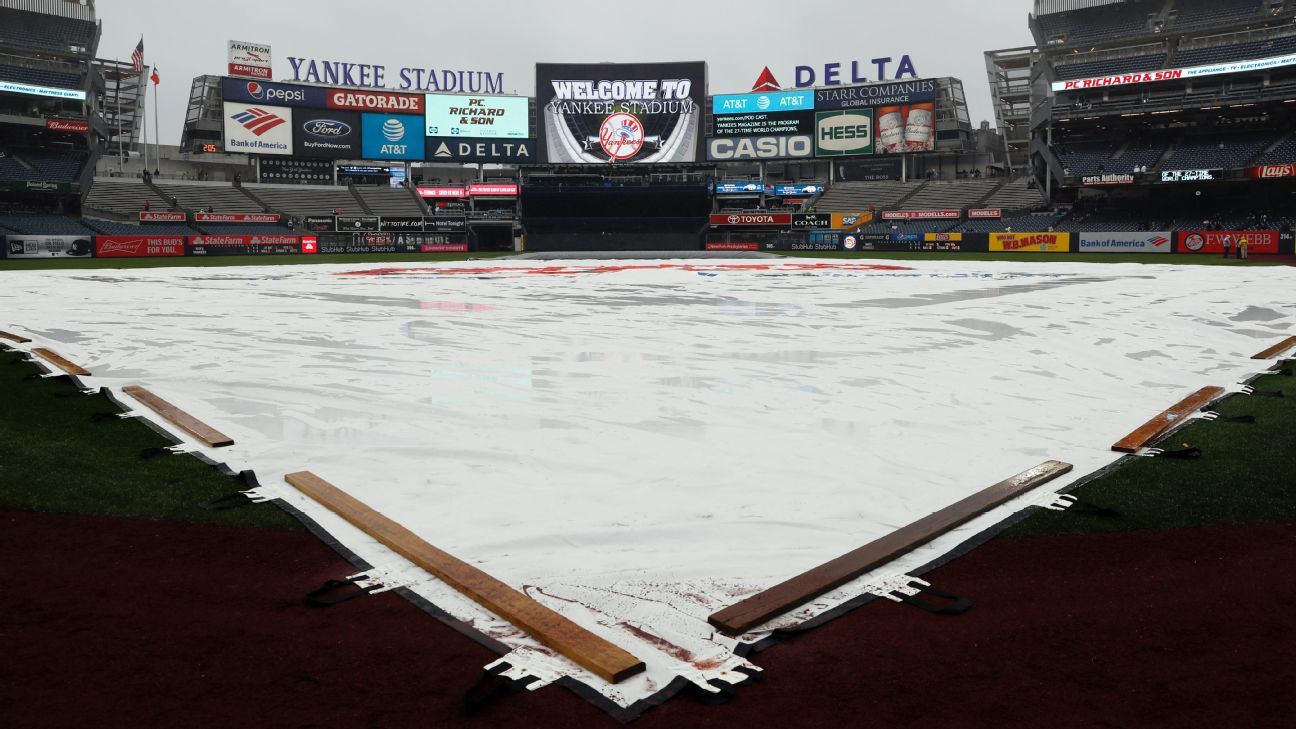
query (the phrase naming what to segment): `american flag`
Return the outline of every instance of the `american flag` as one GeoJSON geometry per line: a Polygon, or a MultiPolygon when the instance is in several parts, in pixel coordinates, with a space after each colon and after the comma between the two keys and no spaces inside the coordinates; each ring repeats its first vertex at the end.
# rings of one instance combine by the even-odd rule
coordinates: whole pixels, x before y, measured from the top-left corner
{"type": "Polygon", "coordinates": [[[134,71],[138,73],[143,71],[144,65],[144,44],[142,38],[131,55],[134,71]]]}

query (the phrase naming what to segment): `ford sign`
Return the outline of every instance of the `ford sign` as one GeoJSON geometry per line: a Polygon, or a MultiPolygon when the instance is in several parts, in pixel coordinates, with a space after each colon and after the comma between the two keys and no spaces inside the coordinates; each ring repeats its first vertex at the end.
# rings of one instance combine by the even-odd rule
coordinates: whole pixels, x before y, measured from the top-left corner
{"type": "Polygon", "coordinates": [[[306,133],[316,137],[329,138],[337,138],[344,137],[350,134],[352,130],[351,126],[341,121],[328,119],[315,119],[307,122],[303,124],[302,128],[306,133]]]}

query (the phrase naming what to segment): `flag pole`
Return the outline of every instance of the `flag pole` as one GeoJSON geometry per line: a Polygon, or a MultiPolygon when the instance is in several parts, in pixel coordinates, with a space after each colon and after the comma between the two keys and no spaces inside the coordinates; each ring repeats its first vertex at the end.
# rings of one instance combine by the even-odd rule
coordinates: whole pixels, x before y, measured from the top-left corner
{"type": "MultiPolygon", "coordinates": [[[[154,84],[154,92],[155,120],[154,128],[155,154],[155,173],[161,175],[160,166],[160,127],[158,113],[159,98],[160,94],[159,84],[154,84]]],[[[156,67],[153,70],[156,75],[156,67]]]]}
{"type": "Polygon", "coordinates": [[[125,160],[124,149],[121,95],[122,68],[119,59],[114,59],[117,76],[115,90],[115,96],[116,114],[118,122],[119,162],[119,175],[124,175],[124,164],[125,160]]]}

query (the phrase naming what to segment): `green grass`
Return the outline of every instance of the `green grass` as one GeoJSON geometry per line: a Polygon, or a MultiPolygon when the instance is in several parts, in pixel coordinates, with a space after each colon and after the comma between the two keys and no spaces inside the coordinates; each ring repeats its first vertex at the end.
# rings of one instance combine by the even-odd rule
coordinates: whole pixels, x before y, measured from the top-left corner
{"type": "Polygon", "coordinates": [[[111,401],[100,395],[84,395],[66,378],[24,379],[40,371],[20,354],[0,347],[0,508],[145,519],[262,527],[301,528],[299,523],[272,505],[254,505],[232,511],[214,512],[202,509],[197,504],[243,490],[249,487],[190,456],[160,456],[142,461],[140,451],[171,444],[138,420],[114,418],[92,423],[93,414],[120,412],[111,401]]]}
{"type": "MultiPolygon", "coordinates": [[[[1064,512],[1041,511],[1005,532],[1014,537],[1198,527],[1210,525],[1279,522],[1296,520],[1296,376],[1268,376],[1253,383],[1257,391],[1284,391],[1284,398],[1237,395],[1226,399],[1213,409],[1225,416],[1253,415],[1258,419],[1255,425],[1199,421],[1173,434],[1158,446],[1170,451],[1192,446],[1204,450],[1201,459],[1186,461],[1161,458],[1133,458],[1112,472],[1073,492],[1080,499],[1120,511],[1119,518],[1105,519],[1064,512]]],[[[1291,370],[1293,363],[1288,361],[1283,367],[1291,370]]]]}
{"type": "Polygon", "coordinates": [[[846,259],[878,259],[911,261],[928,260],[988,261],[1038,263],[1125,263],[1193,265],[1256,266],[1291,265],[1294,261],[1289,257],[1253,257],[1245,261],[1213,255],[1191,254],[1101,253],[1065,254],[1017,253],[971,253],[903,252],[785,251],[780,253],[791,257],[846,259]]]}
{"type": "Polygon", "coordinates": [[[214,257],[66,259],[30,259],[0,260],[0,270],[91,269],[159,268],[168,267],[218,267],[284,265],[347,264],[363,265],[377,263],[423,263],[495,258],[513,253],[484,253],[406,254],[402,253],[353,255],[344,254],[326,255],[299,255],[232,257],[214,257]]]}

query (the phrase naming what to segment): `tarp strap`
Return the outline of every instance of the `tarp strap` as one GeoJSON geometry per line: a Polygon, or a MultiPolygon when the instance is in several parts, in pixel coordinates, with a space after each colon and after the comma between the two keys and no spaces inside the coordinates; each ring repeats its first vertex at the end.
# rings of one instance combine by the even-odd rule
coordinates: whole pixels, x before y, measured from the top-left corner
{"type": "Polygon", "coordinates": [[[917,591],[912,594],[897,590],[890,593],[897,600],[937,615],[957,615],[965,612],[972,607],[971,601],[965,598],[938,590],[929,585],[915,581],[909,583],[909,587],[917,591]],[[934,603],[919,598],[920,595],[935,597],[948,602],[944,605],[934,603]]]}
{"type": "Polygon", "coordinates": [[[689,684],[688,695],[701,704],[708,706],[717,706],[726,704],[736,696],[737,692],[735,686],[719,679],[711,679],[707,683],[717,691],[708,691],[693,683],[689,684]]]}
{"type": "Polygon", "coordinates": [[[139,457],[142,460],[149,460],[156,457],[170,455],[175,455],[183,452],[174,450],[170,447],[154,447],[140,450],[139,457]]]}
{"type": "Polygon", "coordinates": [[[1222,416],[1215,419],[1215,422],[1246,424],[1257,424],[1257,417],[1250,415],[1244,415],[1242,416],[1236,416],[1228,417],[1222,416]]]}
{"type": "Polygon", "coordinates": [[[529,676],[519,679],[511,679],[501,674],[510,669],[510,664],[500,663],[493,668],[485,669],[477,682],[464,693],[464,710],[466,715],[473,715],[479,712],[498,699],[518,693],[524,690],[532,683],[540,679],[535,676],[529,676]]]}
{"type": "Polygon", "coordinates": [[[1276,398],[1285,398],[1285,393],[1281,390],[1268,390],[1264,391],[1258,390],[1254,390],[1248,394],[1254,396],[1276,398]]]}
{"type": "Polygon", "coordinates": [[[1116,518],[1121,516],[1120,512],[1113,508],[1078,499],[1074,499],[1071,505],[1066,511],[1066,513],[1074,513],[1089,516],[1105,518],[1116,518]]]}
{"type": "Polygon", "coordinates": [[[1183,460],[1191,460],[1200,458],[1203,454],[1202,449],[1194,447],[1173,451],[1163,451],[1156,454],[1156,457],[1183,460]]]}
{"type": "Polygon", "coordinates": [[[199,504],[200,508],[211,511],[225,511],[237,509],[254,503],[246,493],[242,492],[238,492],[207,501],[199,504]]]}
{"type": "Polygon", "coordinates": [[[357,586],[355,580],[349,579],[347,580],[328,580],[320,588],[307,594],[305,598],[306,604],[312,607],[327,608],[361,597],[366,596],[379,587],[375,585],[361,588],[357,586]],[[336,597],[324,597],[329,594],[347,587],[356,588],[336,597]]]}
{"type": "Polygon", "coordinates": [[[90,416],[91,421],[95,423],[99,423],[115,419],[120,419],[122,413],[120,412],[105,412],[95,413],[90,416]]]}

